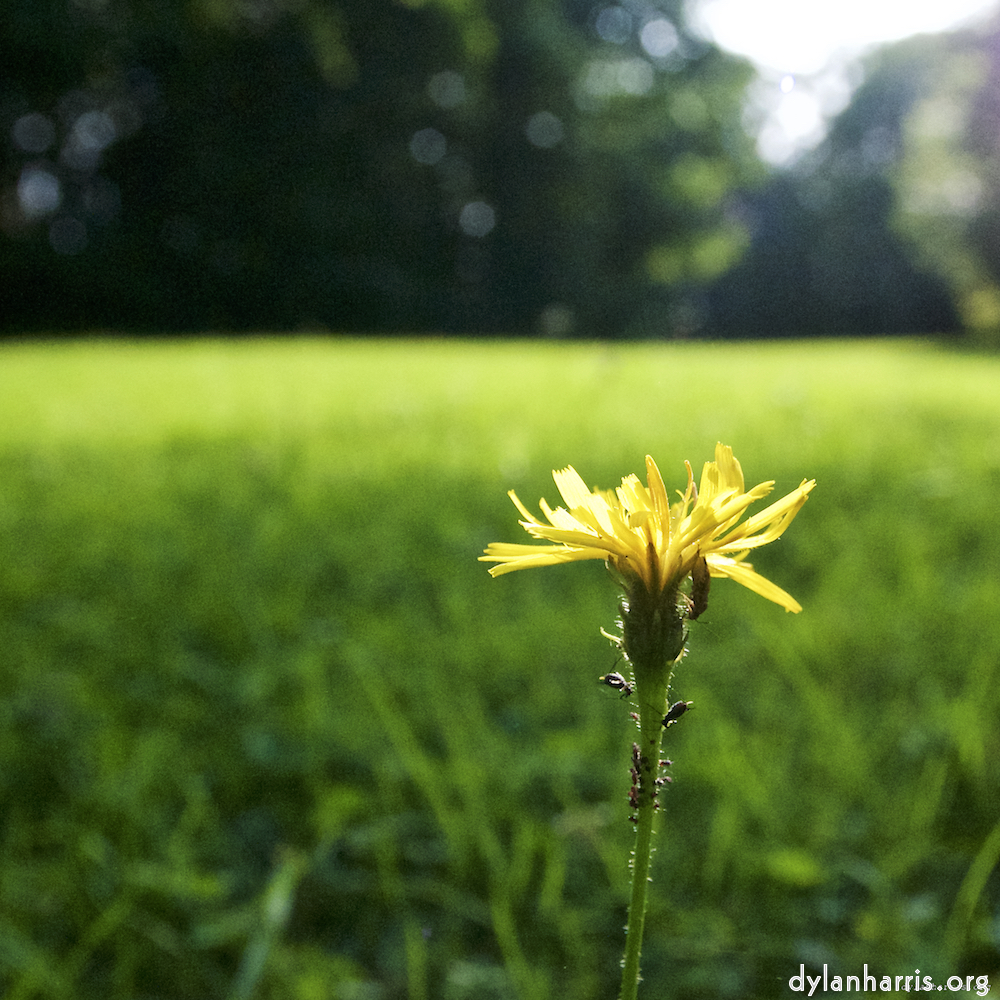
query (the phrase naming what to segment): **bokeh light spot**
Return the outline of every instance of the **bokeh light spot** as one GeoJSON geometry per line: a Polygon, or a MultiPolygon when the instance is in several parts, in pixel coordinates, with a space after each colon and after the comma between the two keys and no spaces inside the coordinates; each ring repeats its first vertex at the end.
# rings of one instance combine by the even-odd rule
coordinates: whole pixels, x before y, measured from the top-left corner
{"type": "Polygon", "coordinates": [[[825,123],[820,104],[815,95],[800,88],[796,88],[791,91],[784,93],[758,134],[757,150],[765,161],[776,164],[789,162],[801,150],[809,147],[819,140],[823,132],[825,123]]]}
{"type": "Polygon", "coordinates": [[[643,48],[652,58],[664,58],[670,55],[679,46],[679,37],[676,29],[672,23],[664,17],[648,21],[640,31],[640,42],[643,48]]]}
{"type": "Polygon", "coordinates": [[[654,68],[643,58],[634,58],[614,60],[595,60],[588,65],[583,78],[583,89],[588,96],[605,98],[623,94],[635,96],[640,96],[646,93],[652,88],[654,81],[654,68]]]}
{"type": "Polygon", "coordinates": [[[466,95],[466,90],[463,76],[455,71],[441,71],[430,78],[427,88],[428,94],[432,101],[440,107],[447,109],[453,108],[464,102],[466,95]]]}
{"type": "Polygon", "coordinates": [[[433,165],[441,161],[445,155],[447,148],[447,142],[444,136],[437,130],[433,128],[427,128],[417,131],[412,138],[409,146],[411,154],[417,162],[427,165],[433,165]]]}
{"type": "Polygon", "coordinates": [[[539,327],[543,336],[557,338],[566,337],[572,334],[574,326],[574,316],[572,310],[566,305],[560,302],[553,302],[546,306],[542,311],[539,317],[539,327]]]}
{"type": "Polygon", "coordinates": [[[17,187],[17,192],[22,212],[29,219],[40,217],[56,210],[61,202],[61,186],[57,177],[42,166],[27,166],[21,173],[17,187]]]}
{"type": "Polygon", "coordinates": [[[545,149],[551,148],[559,144],[564,137],[564,127],[560,119],[549,111],[540,111],[529,118],[525,128],[525,133],[529,141],[537,147],[545,149]]]}
{"type": "Polygon", "coordinates": [[[494,229],[496,222],[495,210],[484,201],[474,201],[465,204],[460,213],[459,220],[459,227],[465,235],[478,238],[484,237],[494,229]]]}
{"type": "Polygon", "coordinates": [[[598,14],[595,21],[595,29],[600,37],[604,40],[615,44],[623,44],[629,39],[632,29],[632,17],[626,9],[620,6],[610,6],[602,9],[598,14]]]}
{"type": "Polygon", "coordinates": [[[35,154],[43,153],[52,146],[55,140],[55,128],[51,121],[43,115],[38,113],[29,113],[18,118],[12,127],[11,134],[14,145],[23,152],[35,154]]]}
{"type": "Polygon", "coordinates": [[[117,132],[115,124],[111,117],[105,111],[93,110],[81,114],[76,120],[73,126],[72,135],[73,142],[81,151],[90,152],[100,152],[112,143],[116,137],[117,132]]]}

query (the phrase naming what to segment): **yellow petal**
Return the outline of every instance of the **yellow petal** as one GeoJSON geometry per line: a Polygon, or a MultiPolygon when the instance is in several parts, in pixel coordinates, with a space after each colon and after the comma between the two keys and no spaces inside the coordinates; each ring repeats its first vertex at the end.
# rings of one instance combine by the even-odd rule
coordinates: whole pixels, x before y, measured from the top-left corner
{"type": "Polygon", "coordinates": [[[797,613],[802,610],[801,605],[785,591],[769,580],[754,571],[750,565],[714,555],[708,555],[706,559],[712,576],[729,578],[771,601],[784,607],[788,611],[797,613]]]}

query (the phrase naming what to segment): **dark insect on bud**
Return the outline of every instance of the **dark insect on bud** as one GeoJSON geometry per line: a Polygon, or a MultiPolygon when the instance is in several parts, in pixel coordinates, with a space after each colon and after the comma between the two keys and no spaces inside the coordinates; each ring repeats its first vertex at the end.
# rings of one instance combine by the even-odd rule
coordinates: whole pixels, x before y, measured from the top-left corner
{"type": "Polygon", "coordinates": [[[599,677],[599,682],[603,683],[610,687],[620,691],[623,699],[630,696],[633,692],[633,685],[627,681],[625,677],[617,672],[613,672],[599,677]]]}
{"type": "Polygon", "coordinates": [[[707,563],[703,556],[696,561],[692,570],[691,606],[688,616],[689,620],[696,620],[707,608],[711,578],[707,563]]]}
{"type": "Polygon", "coordinates": [[[693,706],[692,702],[677,701],[669,709],[662,722],[663,726],[670,726],[676,722],[693,706]]]}

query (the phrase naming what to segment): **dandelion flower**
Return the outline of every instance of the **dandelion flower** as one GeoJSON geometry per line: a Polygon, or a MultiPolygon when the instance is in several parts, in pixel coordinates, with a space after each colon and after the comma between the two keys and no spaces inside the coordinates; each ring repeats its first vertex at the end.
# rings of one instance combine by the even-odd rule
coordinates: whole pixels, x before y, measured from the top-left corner
{"type": "Polygon", "coordinates": [[[658,791],[664,782],[660,747],[667,727],[674,725],[694,703],[679,701],[668,707],[673,669],[685,654],[689,622],[705,611],[711,577],[727,577],[794,613],[802,610],[797,601],[745,561],[750,552],[779,538],[805,503],[816,481],[803,481],[796,489],[757,513],[745,517],[749,507],[772,492],[773,480],[746,489],[741,468],[729,447],[717,443],[714,461],[705,463],[698,485],[687,462],[687,487],[672,504],[653,458],[646,456],[646,485],[635,475],[626,476],[615,490],[590,489],[571,466],[552,473],[565,505],[553,508],[543,499],[539,502],[543,519],[532,515],[512,490],[509,494],[520,514],[522,527],[541,544],[491,543],[479,560],[495,564],[488,571],[495,576],[523,569],[582,560],[603,559],[625,590],[620,606],[620,637],[601,632],[616,644],[632,672],[632,680],[616,672],[598,678],[634,702],[639,733],[632,747],[631,785],[628,798],[637,833],[631,862],[632,884],[620,996],[625,1000],[636,999],[658,791]]]}
{"type": "Polygon", "coordinates": [[[588,559],[604,559],[632,594],[640,588],[653,598],[675,591],[690,576],[696,590],[706,570],[711,577],[727,577],[794,613],[802,610],[798,602],[782,589],[756,572],[745,558],[751,551],[779,538],[805,503],[816,481],[808,480],[781,499],[741,521],[749,506],[772,492],[773,481],[764,482],[746,491],[742,470],[730,447],[717,443],[714,461],[705,463],[697,488],[689,462],[687,488],[672,505],[654,459],[646,456],[647,482],[644,486],[636,474],[628,475],[615,490],[590,490],[572,466],[552,473],[566,507],[551,508],[543,498],[539,505],[548,524],[531,514],[512,490],[509,495],[522,516],[521,524],[530,535],[550,545],[491,543],[479,560],[498,564],[488,570],[494,576],[523,569],[588,559]]]}

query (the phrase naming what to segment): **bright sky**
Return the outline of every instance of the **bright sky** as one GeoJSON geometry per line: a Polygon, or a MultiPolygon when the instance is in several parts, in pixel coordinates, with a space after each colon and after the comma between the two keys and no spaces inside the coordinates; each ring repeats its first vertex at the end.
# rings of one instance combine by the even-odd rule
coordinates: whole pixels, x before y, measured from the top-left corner
{"type": "Polygon", "coordinates": [[[694,21],[723,48],[750,58],[757,66],[761,77],[752,95],[753,113],[758,119],[759,149],[764,158],[775,163],[785,163],[823,138],[826,121],[845,106],[858,79],[852,69],[856,59],[879,44],[900,40],[913,34],[947,31],[984,19],[997,8],[998,0],[696,0],[694,21]]]}

